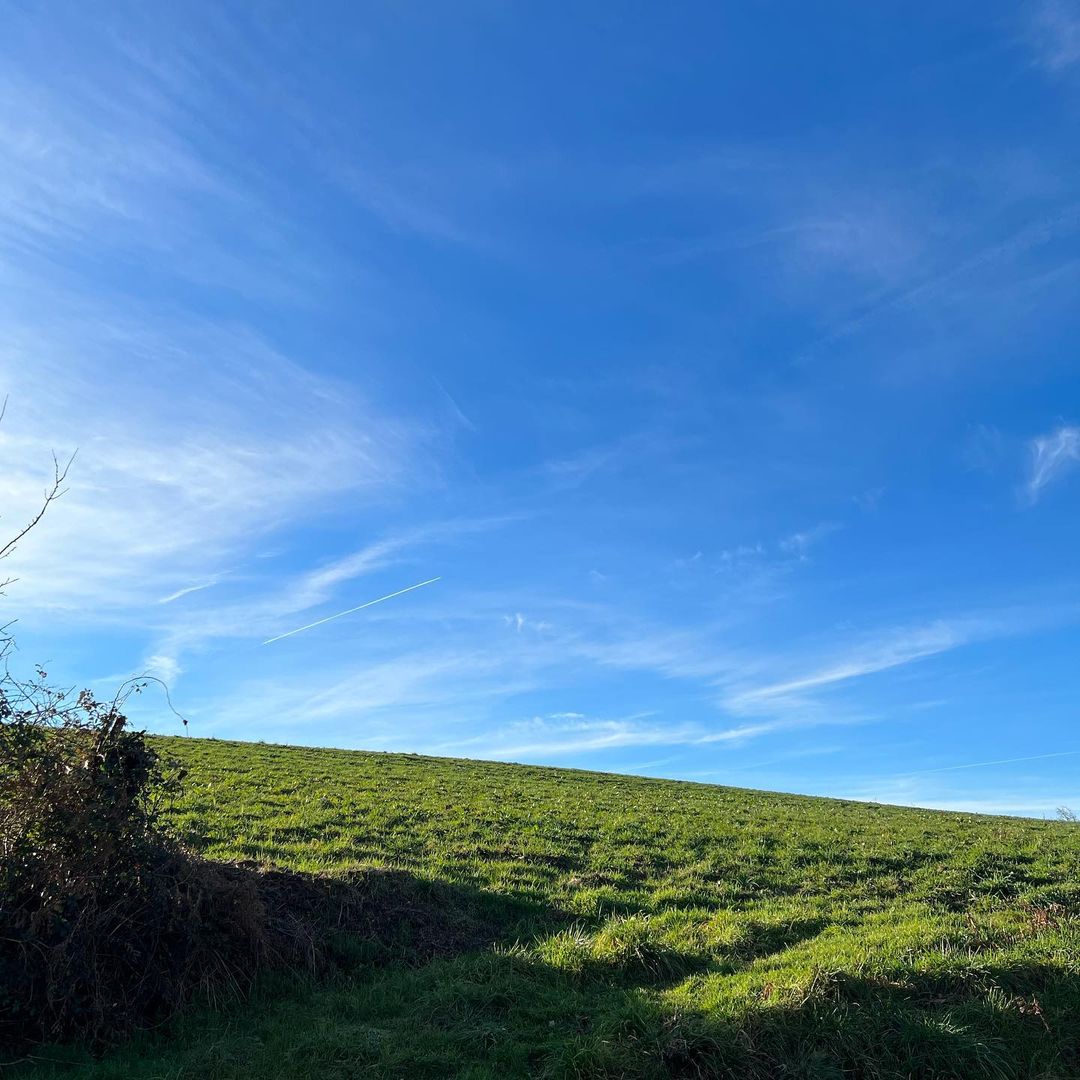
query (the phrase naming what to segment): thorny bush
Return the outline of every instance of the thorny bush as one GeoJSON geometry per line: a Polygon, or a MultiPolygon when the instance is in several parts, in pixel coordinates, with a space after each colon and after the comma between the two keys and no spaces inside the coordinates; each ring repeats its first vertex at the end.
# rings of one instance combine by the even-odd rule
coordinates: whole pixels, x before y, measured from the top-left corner
{"type": "Polygon", "coordinates": [[[126,1024],[124,1013],[136,1007],[155,1012],[164,1008],[170,995],[152,986],[154,958],[148,954],[160,943],[147,919],[175,905],[165,882],[181,853],[158,820],[162,803],[178,785],[182,775],[161,762],[142,732],[129,730],[120,699],[102,703],[86,690],[76,695],[49,687],[41,670],[32,681],[20,681],[8,672],[0,680],[0,1042],[20,1037],[98,1036],[126,1024]]]}

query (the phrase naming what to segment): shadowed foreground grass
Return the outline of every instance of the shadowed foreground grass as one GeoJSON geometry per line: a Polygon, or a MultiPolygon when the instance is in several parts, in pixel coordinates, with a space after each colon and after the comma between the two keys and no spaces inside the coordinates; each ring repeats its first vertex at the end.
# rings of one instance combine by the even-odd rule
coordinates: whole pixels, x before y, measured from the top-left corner
{"type": "Polygon", "coordinates": [[[266,861],[291,869],[354,876],[369,868],[393,867],[411,899],[481,931],[441,949],[401,934],[384,940],[342,941],[340,971],[323,981],[279,980],[242,1005],[193,1008],[166,1031],[146,1034],[95,1063],[71,1048],[49,1049],[11,1075],[149,1080],[153,1078],[551,1077],[1080,1078],[1080,827],[1058,823],[923,811],[580,772],[418,757],[174,739],[159,741],[191,769],[174,825],[209,857],[266,861]]]}

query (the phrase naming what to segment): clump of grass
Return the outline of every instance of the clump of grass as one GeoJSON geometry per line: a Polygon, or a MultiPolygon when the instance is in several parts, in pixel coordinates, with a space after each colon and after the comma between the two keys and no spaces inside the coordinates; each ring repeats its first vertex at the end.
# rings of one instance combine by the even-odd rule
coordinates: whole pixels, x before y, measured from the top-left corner
{"type": "Polygon", "coordinates": [[[703,970],[710,962],[707,956],[678,949],[647,913],[628,916],[616,916],[603,922],[598,930],[592,931],[580,922],[537,943],[536,955],[556,969],[581,979],[604,979],[619,983],[658,985],[679,981],[695,971],[703,970]]]}

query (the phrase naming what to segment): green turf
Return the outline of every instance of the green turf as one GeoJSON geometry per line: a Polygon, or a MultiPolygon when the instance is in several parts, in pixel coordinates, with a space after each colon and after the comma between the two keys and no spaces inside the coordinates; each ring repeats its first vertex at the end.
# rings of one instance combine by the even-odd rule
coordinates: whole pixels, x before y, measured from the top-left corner
{"type": "Polygon", "coordinates": [[[405,943],[359,952],[350,968],[317,984],[294,979],[263,986],[254,1000],[220,1011],[196,1007],[165,1031],[144,1035],[94,1063],[67,1047],[41,1053],[70,1063],[17,1068],[16,1075],[177,1080],[182,1078],[525,1077],[1080,1077],[1080,825],[933,812],[582,772],[407,756],[174,739],[161,742],[191,769],[175,825],[211,858],[265,860],[290,868],[341,873],[391,865],[430,883],[432,902],[485,926],[491,945],[421,961],[405,943]]]}

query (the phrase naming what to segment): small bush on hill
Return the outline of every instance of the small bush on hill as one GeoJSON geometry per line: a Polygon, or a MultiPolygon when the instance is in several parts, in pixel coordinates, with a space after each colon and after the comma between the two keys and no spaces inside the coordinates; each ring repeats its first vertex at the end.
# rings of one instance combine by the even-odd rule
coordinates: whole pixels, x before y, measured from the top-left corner
{"type": "Polygon", "coordinates": [[[124,1024],[124,1013],[155,1012],[167,1004],[168,992],[154,983],[152,954],[176,905],[165,882],[179,855],[157,821],[157,805],[179,778],[166,771],[140,732],[130,731],[117,703],[100,703],[86,690],[69,703],[66,694],[47,688],[42,671],[34,684],[19,683],[8,675],[0,689],[0,1039],[22,1036],[53,1037],[83,1032],[94,1037],[124,1024]]]}

